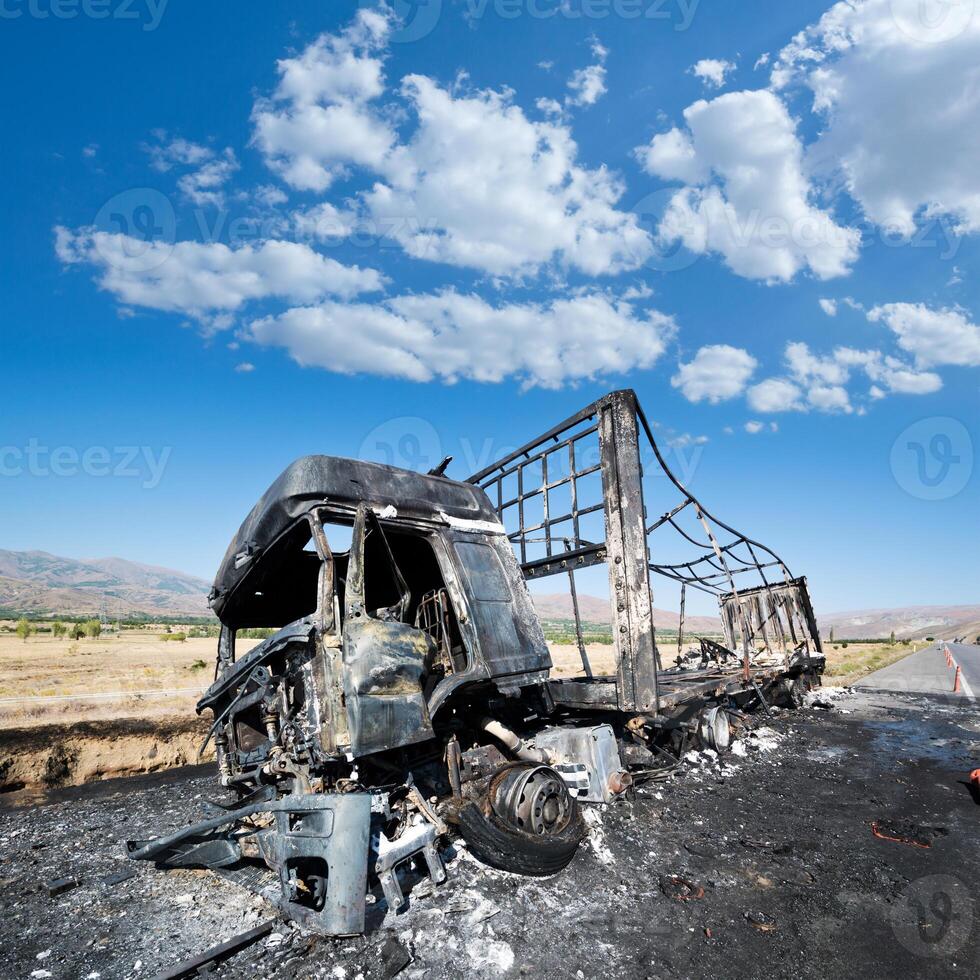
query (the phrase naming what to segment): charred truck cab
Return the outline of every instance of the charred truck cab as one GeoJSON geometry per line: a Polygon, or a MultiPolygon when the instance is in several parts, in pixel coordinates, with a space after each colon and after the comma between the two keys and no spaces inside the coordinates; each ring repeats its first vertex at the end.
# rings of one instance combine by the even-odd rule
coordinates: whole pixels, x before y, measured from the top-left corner
{"type": "Polygon", "coordinates": [[[128,843],[130,857],[152,859],[160,865],[236,869],[261,860],[278,878],[275,896],[285,914],[326,935],[355,934],[365,928],[365,895],[376,888],[393,911],[404,903],[399,868],[413,863],[437,882],[445,877],[438,845],[449,834],[460,834],[473,854],[492,866],[536,876],[554,873],[570,862],[585,831],[579,803],[609,803],[637,781],[666,773],[692,739],[725,750],[731,713],[776,696],[790,703],[818,679],[824,662],[806,587],[772,552],[713,518],[669,472],[632,391],[612,393],[465,482],[374,463],[323,456],[300,458],[278,478],[252,510],[229,547],[215,580],[210,603],[221,624],[215,679],[197,707],[209,713],[221,784],[235,792],[237,804],[215,806],[217,815],[163,838],[128,843]],[[552,677],[552,658],[527,582],[558,575],[570,585],[582,674],[572,679],[552,677]],[[607,564],[615,673],[592,670],[578,612],[575,572],[607,564]],[[665,670],[654,630],[651,579],[655,573],[681,584],[681,616],[676,663],[665,670]],[[718,596],[724,635],[683,653],[683,609],[688,586],[718,596]],[[643,444],[682,501],[652,522],[645,509],[643,444]],[[692,561],[662,561],[650,542],[655,531],[676,530],[696,552],[692,561]],[[240,657],[236,650],[242,630],[276,631],[240,657]],[[682,528],[684,511],[694,518],[700,537],[682,528]],[[761,581],[738,587],[748,572],[761,581]]]}

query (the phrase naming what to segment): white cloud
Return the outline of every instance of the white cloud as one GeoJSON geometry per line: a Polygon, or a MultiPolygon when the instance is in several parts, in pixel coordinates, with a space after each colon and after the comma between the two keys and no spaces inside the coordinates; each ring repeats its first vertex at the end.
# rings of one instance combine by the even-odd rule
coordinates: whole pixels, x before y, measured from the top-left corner
{"type": "Polygon", "coordinates": [[[764,413],[775,413],[802,409],[801,401],[802,393],[799,387],[788,379],[770,378],[752,386],[747,392],[747,400],[749,405],[754,411],[764,413]]]}
{"type": "Polygon", "coordinates": [[[747,394],[748,403],[754,411],[768,413],[814,409],[820,411],[849,413],[854,410],[847,387],[855,371],[860,371],[873,383],[867,394],[874,400],[884,398],[888,393],[903,394],[929,394],[942,388],[942,379],[934,373],[919,371],[906,362],[876,350],[861,350],[837,346],[830,355],[814,354],[805,342],[789,342],[785,350],[785,360],[790,377],[770,378],[750,388],[747,394]]]}
{"type": "MultiPolygon", "coordinates": [[[[260,100],[253,111],[254,142],[283,179],[298,189],[321,191],[356,167],[377,179],[358,197],[357,205],[384,237],[399,244],[412,257],[476,269],[499,277],[535,274],[545,264],[555,263],[593,275],[638,268],[652,252],[652,242],[635,214],[616,209],[625,189],[621,181],[603,167],[591,171],[576,164],[578,150],[556,100],[538,100],[545,121],[529,120],[509,90],[468,90],[465,74],[445,88],[425,75],[406,75],[395,94],[408,104],[416,124],[401,142],[390,120],[404,116],[404,104],[387,99],[383,69],[388,20],[361,10],[353,25],[338,35],[323,35],[299,55],[279,62],[280,84],[272,98],[260,100]]],[[[605,48],[593,41],[592,51],[599,63],[575,75],[569,104],[592,104],[603,92],[605,48]]]]}
{"type": "Polygon", "coordinates": [[[851,0],[834,4],[816,24],[799,33],[779,54],[771,78],[777,89],[798,81],[812,90],[815,110],[825,116],[826,126],[810,153],[813,166],[826,175],[838,175],[872,221],[911,236],[923,216],[947,214],[964,230],[980,231],[980,84],[980,14],[973,0],[851,0]]]}
{"type": "Polygon", "coordinates": [[[425,382],[430,380],[497,382],[513,376],[528,386],[559,388],[564,383],[649,367],[659,358],[676,328],[672,319],[655,311],[637,313],[629,303],[612,303],[608,297],[594,293],[538,305],[533,303],[492,305],[480,297],[447,290],[436,294],[399,296],[379,305],[327,302],[296,308],[251,323],[249,337],[261,345],[285,347],[297,363],[345,374],[366,373],[425,382]]]}
{"type": "Polygon", "coordinates": [[[364,197],[370,214],[413,257],[479,269],[492,274],[508,276],[532,273],[553,260],[595,276],[637,268],[651,252],[651,240],[634,215],[615,208],[624,191],[622,183],[604,168],[589,171],[576,164],[577,147],[568,128],[556,121],[530,121],[508,92],[479,91],[457,97],[425,76],[413,75],[403,80],[402,92],[418,115],[418,126],[409,143],[396,151],[388,166],[389,182],[378,182],[364,197]]]}
{"type": "Polygon", "coordinates": [[[980,366],[980,327],[971,322],[960,310],[945,308],[934,310],[922,304],[891,303],[876,306],[867,313],[868,320],[884,322],[896,335],[898,346],[915,356],[917,364],[924,367],[943,365],[980,366]]]}
{"type": "Polygon", "coordinates": [[[793,119],[777,96],[766,90],[727,93],[711,101],[699,100],[684,111],[687,130],[675,129],[655,137],[650,144],[635,151],[647,173],[689,184],[674,195],[659,226],[659,237],[666,244],[680,242],[694,253],[718,252],[733,271],[745,277],[770,281],[790,281],[804,268],[821,280],[844,275],[857,257],[860,238],[858,230],[837,225],[830,213],[812,203],[812,190],[803,170],[802,148],[793,119]]]}
{"type": "Polygon", "coordinates": [[[167,139],[167,134],[163,131],[155,131],[157,142],[152,144],[144,144],[143,149],[149,154],[151,166],[160,172],[167,172],[176,165],[189,166],[200,165],[213,157],[213,151],[207,147],[182,138],[167,139]]]}
{"type": "Polygon", "coordinates": [[[233,249],[223,244],[183,241],[173,245],[163,242],[148,243],[121,235],[84,228],[76,232],[60,227],[56,231],[56,253],[64,264],[92,264],[98,271],[98,284],[123,304],[191,315],[217,330],[231,325],[227,315],[236,311],[247,302],[274,297],[297,303],[314,302],[330,294],[346,298],[382,288],[383,279],[376,270],[342,265],[302,244],[275,240],[233,249]]]}
{"type": "Polygon", "coordinates": [[[265,156],[267,163],[290,185],[301,190],[324,191],[353,164],[379,169],[392,149],[396,138],[390,123],[371,105],[384,91],[382,51],[388,36],[389,21],[383,14],[361,8],[349,28],[336,35],[324,34],[297,56],[278,61],[279,84],[272,98],[259,99],[252,112],[253,142],[265,156]]]}
{"type": "Polygon", "coordinates": [[[731,61],[715,59],[701,59],[688,70],[705,83],[717,88],[724,86],[726,75],[735,69],[736,65],[731,61]]]}
{"type": "Polygon", "coordinates": [[[180,177],[177,187],[195,205],[221,207],[225,204],[223,186],[240,167],[232,148],[226,148],[222,156],[206,163],[199,169],[180,177]]]}
{"type": "Polygon", "coordinates": [[[824,313],[831,317],[836,316],[838,309],[838,305],[836,300],[827,298],[820,298],[818,301],[820,307],[824,313]]]}
{"type": "Polygon", "coordinates": [[[235,366],[235,372],[240,373],[252,373],[255,369],[254,363],[246,362],[241,362],[235,366]]]}
{"type": "Polygon", "coordinates": [[[747,433],[752,434],[756,434],[762,431],[765,424],[759,421],[750,420],[745,423],[744,428],[747,433]]]}
{"type": "Polygon", "coordinates": [[[849,414],[853,411],[847,390],[841,385],[826,385],[818,384],[811,387],[807,393],[807,398],[810,405],[821,411],[830,413],[835,412],[841,412],[849,414]]]}
{"type": "Polygon", "coordinates": [[[757,70],[768,65],[771,59],[769,52],[763,52],[756,60],[753,66],[753,70],[757,70]]]}
{"type": "Polygon", "coordinates": [[[708,401],[713,404],[732,398],[742,393],[757,364],[756,360],[744,350],[727,345],[711,345],[699,348],[692,361],[680,364],[678,371],[671,379],[671,386],[680,389],[685,398],[692,402],[708,401]]]}
{"type": "Polygon", "coordinates": [[[580,106],[594,105],[607,90],[605,82],[606,74],[604,63],[608,52],[599,42],[593,39],[592,46],[592,54],[596,59],[596,63],[574,72],[567,84],[571,94],[566,97],[566,104],[580,106]]]}

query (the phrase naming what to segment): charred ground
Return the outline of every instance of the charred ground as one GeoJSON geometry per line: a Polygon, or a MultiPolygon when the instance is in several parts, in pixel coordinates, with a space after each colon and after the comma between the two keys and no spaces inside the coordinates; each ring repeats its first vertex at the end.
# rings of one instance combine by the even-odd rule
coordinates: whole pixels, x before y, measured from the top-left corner
{"type": "MultiPolygon", "coordinates": [[[[448,852],[449,880],[439,888],[413,891],[407,912],[386,917],[382,898],[370,908],[368,934],[348,941],[310,937],[279,921],[271,934],[217,968],[222,977],[460,977],[464,976],[677,977],[693,975],[807,977],[977,976],[980,964],[976,941],[980,860],[977,844],[978,807],[962,781],[980,756],[980,727],[974,709],[906,695],[867,693],[840,698],[832,708],[783,713],[743,740],[739,751],[716,762],[704,755],[664,784],[647,785],[632,800],[590,809],[592,831],[573,863],[553,879],[533,880],[486,869],[460,849],[448,852]],[[893,842],[872,834],[875,821],[886,835],[910,820],[929,847],[893,842]],[[685,901],[672,896],[671,874],[688,880],[705,894],[685,901]]],[[[124,860],[121,840],[181,826],[198,816],[202,800],[213,795],[213,772],[208,767],[66,790],[46,799],[9,797],[1,813],[0,944],[6,951],[5,974],[20,977],[146,977],[276,915],[272,907],[243,888],[205,872],[161,871],[124,860]],[[68,876],[80,885],[51,898],[47,883],[68,876]],[[134,876],[111,884],[120,871],[134,876]]]]}

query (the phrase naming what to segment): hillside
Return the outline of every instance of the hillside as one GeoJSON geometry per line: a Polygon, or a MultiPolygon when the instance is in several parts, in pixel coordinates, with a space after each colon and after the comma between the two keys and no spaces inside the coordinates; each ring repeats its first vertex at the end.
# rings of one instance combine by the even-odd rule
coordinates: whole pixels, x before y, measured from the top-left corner
{"type": "MultiPolygon", "coordinates": [[[[104,599],[110,617],[138,614],[152,616],[208,616],[207,596],[211,584],[203,579],[174,570],[113,557],[96,559],[70,559],[39,551],[22,552],[0,549],[0,607],[24,613],[70,615],[97,615],[104,599]]],[[[980,605],[930,606],[867,609],[818,615],[821,632],[826,640],[833,626],[835,639],[888,638],[893,631],[897,638],[922,639],[929,635],[945,639],[980,636],[980,605]]],[[[572,620],[571,598],[569,593],[531,595],[540,617],[545,620],[572,620]]],[[[579,602],[583,622],[607,627],[611,620],[607,599],[580,593],[579,602]]],[[[688,632],[718,633],[721,625],[717,617],[688,615],[684,626],[688,632]]],[[[654,623],[659,629],[677,630],[679,617],[677,611],[654,609],[654,623]]]]}
{"type": "Polygon", "coordinates": [[[204,580],[181,572],[112,557],[99,559],[69,559],[40,551],[18,552],[0,549],[0,605],[22,612],[62,614],[98,614],[104,598],[111,617],[133,614],[206,616],[209,612],[206,597],[210,584],[204,580]]]}
{"type": "Polygon", "coordinates": [[[888,638],[893,631],[897,638],[920,639],[930,636],[947,639],[965,635],[973,637],[980,633],[980,605],[948,606],[933,605],[899,608],[883,608],[817,615],[822,635],[827,638],[832,626],[836,639],[861,638],[888,638]]]}

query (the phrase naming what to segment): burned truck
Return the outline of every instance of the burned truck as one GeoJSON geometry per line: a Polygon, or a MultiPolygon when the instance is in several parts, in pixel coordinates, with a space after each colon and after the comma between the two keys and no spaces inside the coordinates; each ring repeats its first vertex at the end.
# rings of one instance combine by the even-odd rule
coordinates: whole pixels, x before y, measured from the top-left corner
{"type": "Polygon", "coordinates": [[[585,833],[582,805],[610,803],[644,780],[664,776],[692,744],[726,750],[731,713],[796,700],[819,680],[825,661],[805,579],[793,576],[774,552],[713,517],[671,472],[633,391],[611,393],[463,482],[444,476],[445,463],[426,474],[360,460],[311,455],[290,465],[255,505],[229,547],[215,579],[210,603],[221,624],[215,679],[197,706],[210,715],[220,781],[236,802],[212,805],[213,815],[172,835],[128,844],[130,856],[166,867],[266,867],[277,880],[276,899],[285,915],[320,933],[343,936],[363,932],[368,893],[396,912],[403,904],[407,868],[440,881],[446,876],[439,848],[456,839],[489,866],[528,875],[553,875],[571,862],[585,833]],[[558,676],[530,591],[539,580],[560,581],[569,588],[580,668],[573,676],[558,676]],[[577,577],[603,575],[608,584],[611,670],[597,669],[584,638],[577,577]],[[686,638],[684,612],[688,589],[716,597],[722,621],[719,636],[686,638]],[[681,591],[675,658],[655,627],[652,583],[662,579],[681,591]],[[276,632],[239,656],[239,634],[259,627],[276,632]],[[667,491],[675,498],[653,520],[646,497],[667,491]],[[667,534],[687,552],[676,558],[658,544],[667,534]]]}

